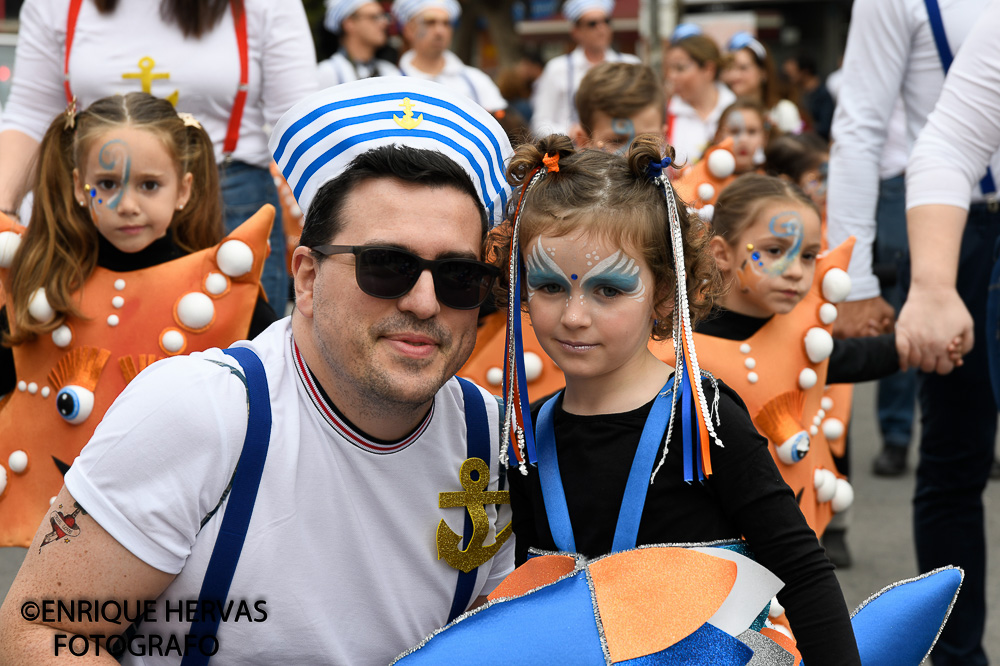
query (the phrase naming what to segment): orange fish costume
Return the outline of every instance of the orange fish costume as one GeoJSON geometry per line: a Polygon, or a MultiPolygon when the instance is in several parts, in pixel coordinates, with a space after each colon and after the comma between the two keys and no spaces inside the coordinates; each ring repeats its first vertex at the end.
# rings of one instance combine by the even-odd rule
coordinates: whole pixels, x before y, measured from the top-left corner
{"type": "MultiPolygon", "coordinates": [[[[853,502],[853,491],[848,481],[836,472],[833,457],[843,455],[852,391],[852,385],[824,386],[833,343],[830,332],[837,315],[835,303],[845,299],[851,284],[846,272],[854,242],[850,239],[817,260],[816,277],[808,294],[789,314],[775,316],[749,339],[731,340],[695,333],[694,338],[702,368],[712,373],[735,390],[745,402],[757,429],[768,438],[770,451],[783,478],[795,493],[802,513],[819,537],[834,514],[845,509],[853,502]]],[[[667,363],[674,363],[673,343],[651,343],[654,353],[667,363]]]]}
{"type": "MultiPolygon", "coordinates": [[[[0,404],[0,546],[29,546],[52,498],[63,486],[63,474],[92,435],[107,409],[134,376],[157,359],[227,345],[246,336],[260,291],[260,277],[268,250],[267,241],[274,218],[274,207],[267,205],[215,246],[156,266],[128,272],[114,272],[97,266],[79,295],[79,307],[84,317],[69,317],[57,329],[12,349],[19,384],[0,404]]],[[[24,229],[0,214],[0,282],[9,286],[9,268],[24,229]]],[[[32,315],[42,317],[48,307],[43,294],[32,299],[32,315]]],[[[5,294],[7,312],[13,312],[12,300],[5,294]]],[[[16,330],[16,322],[11,319],[11,331],[16,330]]]]}

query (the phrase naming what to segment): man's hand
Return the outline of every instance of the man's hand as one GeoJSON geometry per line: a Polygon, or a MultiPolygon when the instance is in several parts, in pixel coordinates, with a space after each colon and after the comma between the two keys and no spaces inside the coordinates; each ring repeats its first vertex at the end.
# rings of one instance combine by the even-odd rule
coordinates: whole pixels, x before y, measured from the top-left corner
{"type": "Polygon", "coordinates": [[[895,312],[891,305],[880,296],[868,299],[842,302],[837,305],[838,315],[833,327],[833,336],[839,338],[864,337],[873,336],[891,332],[895,318],[895,312]]]}
{"type": "Polygon", "coordinates": [[[972,317],[955,289],[947,287],[931,288],[912,287],[901,311],[896,328],[896,342],[902,370],[917,366],[925,372],[949,373],[959,363],[955,362],[956,354],[967,354],[973,347],[974,342],[972,317]]]}

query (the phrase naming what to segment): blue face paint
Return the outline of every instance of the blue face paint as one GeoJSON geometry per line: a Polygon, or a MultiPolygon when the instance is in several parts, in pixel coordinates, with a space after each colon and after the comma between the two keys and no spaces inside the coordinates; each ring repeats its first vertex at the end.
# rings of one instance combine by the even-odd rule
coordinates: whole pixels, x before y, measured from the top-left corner
{"type": "Polygon", "coordinates": [[[571,279],[575,281],[579,277],[575,273],[571,275],[571,279]]]}
{"type": "Polygon", "coordinates": [[[625,155],[635,136],[635,129],[632,120],[627,118],[613,118],[611,121],[611,129],[617,135],[616,140],[622,141],[615,153],[625,155]]]}
{"type": "Polygon", "coordinates": [[[621,272],[608,271],[589,278],[584,282],[584,287],[588,290],[598,287],[610,287],[625,293],[633,292],[638,286],[639,278],[637,273],[628,274],[621,272]]]}
{"type": "Polygon", "coordinates": [[[565,280],[564,276],[553,272],[542,269],[534,270],[530,267],[527,268],[527,281],[529,289],[536,290],[545,285],[554,284],[563,288],[564,290],[569,291],[570,285],[565,280]]]}
{"type": "Polygon", "coordinates": [[[119,144],[124,154],[124,168],[119,190],[115,197],[109,201],[109,208],[115,209],[118,205],[129,182],[130,174],[131,158],[128,152],[126,143],[119,139],[115,139],[104,144],[99,151],[98,160],[101,168],[111,170],[115,169],[118,162],[118,157],[114,155],[110,154],[110,150],[115,144],[119,144]],[[104,155],[108,152],[107,156],[104,155]]]}

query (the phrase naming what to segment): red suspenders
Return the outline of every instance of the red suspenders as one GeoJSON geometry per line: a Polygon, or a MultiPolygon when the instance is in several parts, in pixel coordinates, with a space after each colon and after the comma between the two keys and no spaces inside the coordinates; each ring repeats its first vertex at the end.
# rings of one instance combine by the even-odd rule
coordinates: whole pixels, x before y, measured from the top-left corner
{"type": "MultiPolygon", "coordinates": [[[[228,125],[223,147],[223,154],[227,159],[235,150],[239,137],[239,130],[247,96],[249,75],[249,58],[245,8],[237,5],[236,0],[231,0],[230,5],[233,14],[240,62],[240,78],[228,125]]],[[[74,100],[70,84],[69,69],[70,55],[73,43],[77,21],[83,0],[70,0],[67,19],[65,57],[64,61],[64,89],[68,105],[74,100]]]]}

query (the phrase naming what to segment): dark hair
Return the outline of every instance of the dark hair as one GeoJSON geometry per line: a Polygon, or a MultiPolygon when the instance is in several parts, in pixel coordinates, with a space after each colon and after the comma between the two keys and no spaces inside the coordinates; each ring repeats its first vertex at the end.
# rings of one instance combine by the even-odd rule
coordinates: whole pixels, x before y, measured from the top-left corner
{"type": "Polygon", "coordinates": [[[812,56],[807,54],[798,54],[795,59],[796,62],[800,71],[807,73],[814,76],[818,74],[818,68],[816,59],[812,56]]]}
{"type": "Polygon", "coordinates": [[[342,215],[348,197],[358,185],[368,180],[390,178],[429,187],[452,187],[468,195],[473,199],[480,214],[483,238],[488,228],[486,213],[480,196],[467,173],[455,162],[440,152],[397,145],[385,145],[367,151],[357,156],[340,175],[321,186],[308,208],[299,242],[300,246],[311,247],[328,243],[342,228],[342,215]]]}
{"type": "Polygon", "coordinates": [[[682,50],[702,69],[711,63],[715,66],[715,80],[718,80],[723,64],[722,56],[718,46],[712,38],[702,34],[697,34],[679,40],[670,44],[669,49],[678,48],[682,50]]]}
{"type": "Polygon", "coordinates": [[[812,132],[797,136],[791,135],[779,137],[770,142],[765,149],[765,172],[772,176],[786,176],[798,184],[806,172],[819,168],[825,158],[827,150],[825,142],[812,132]]]}
{"type": "MultiPolygon", "coordinates": [[[[598,150],[575,150],[567,136],[552,135],[535,143],[518,146],[508,168],[508,182],[515,187],[525,187],[534,169],[541,165],[544,155],[559,155],[558,170],[549,172],[525,198],[521,213],[520,243],[522,248],[539,235],[561,236],[580,229],[638,253],[654,275],[653,308],[660,318],[652,330],[652,339],[661,340],[671,336],[672,323],[669,309],[677,289],[667,207],[662,190],[648,178],[646,170],[651,161],[659,161],[663,150],[672,158],[674,148],[664,145],[661,135],[642,134],[633,141],[626,156],[609,154],[598,150]]],[[[687,213],[686,205],[677,197],[677,210],[683,238],[687,285],[692,322],[697,322],[708,312],[721,291],[721,278],[707,247],[710,235],[698,218],[687,213]]],[[[489,236],[486,259],[502,267],[495,294],[499,303],[507,304],[510,286],[505,268],[508,264],[513,224],[508,220],[489,236]]],[[[519,192],[512,197],[508,217],[512,218],[519,192]]]]}
{"type": "Polygon", "coordinates": [[[174,160],[179,178],[189,172],[193,175],[190,197],[183,210],[174,212],[168,232],[176,244],[185,251],[192,252],[210,247],[223,238],[222,208],[218,174],[212,141],[196,121],[179,116],[169,101],[139,91],[98,99],[85,110],[70,116],[60,113],[49,126],[40,144],[31,220],[11,268],[10,294],[13,304],[11,335],[5,341],[15,345],[60,326],[69,314],[80,316],[75,292],[88,280],[96,265],[99,233],[87,208],[81,208],[75,198],[73,171],[84,162],[95,141],[107,132],[118,128],[129,127],[151,133],[158,138],[174,160]],[[27,314],[31,295],[42,286],[56,316],[48,322],[39,322],[27,314]]]}
{"type": "MultiPolygon", "coordinates": [[[[161,0],[159,11],[164,23],[176,22],[184,36],[198,38],[212,30],[230,6],[230,0],[161,0]]],[[[95,0],[98,11],[103,14],[113,13],[117,7],[119,0],[95,0]]],[[[236,11],[241,13],[245,11],[243,0],[235,0],[236,11]]]]}

